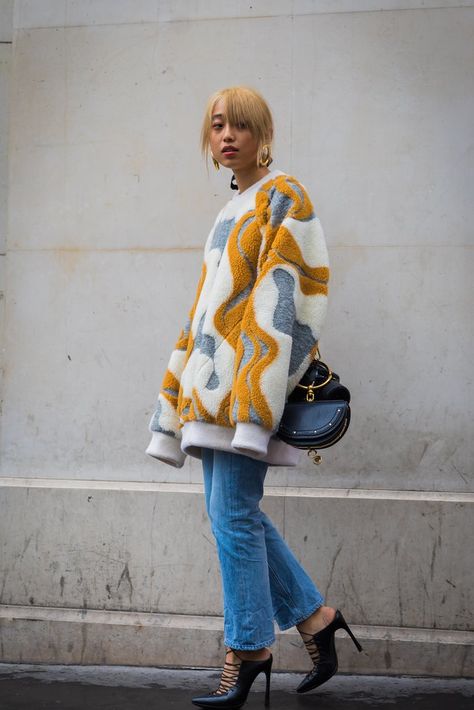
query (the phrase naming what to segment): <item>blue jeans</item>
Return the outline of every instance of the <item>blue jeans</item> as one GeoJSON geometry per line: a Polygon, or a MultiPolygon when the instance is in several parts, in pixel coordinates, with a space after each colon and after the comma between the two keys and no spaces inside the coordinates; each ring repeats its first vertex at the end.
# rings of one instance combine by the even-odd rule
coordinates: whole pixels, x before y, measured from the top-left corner
{"type": "Polygon", "coordinates": [[[224,644],[234,649],[254,650],[270,646],[274,641],[274,618],[282,631],[302,622],[324,603],[322,596],[265,513],[260,510],[259,503],[263,495],[268,464],[241,454],[202,448],[202,459],[206,507],[216,541],[221,570],[224,605],[224,644]]]}

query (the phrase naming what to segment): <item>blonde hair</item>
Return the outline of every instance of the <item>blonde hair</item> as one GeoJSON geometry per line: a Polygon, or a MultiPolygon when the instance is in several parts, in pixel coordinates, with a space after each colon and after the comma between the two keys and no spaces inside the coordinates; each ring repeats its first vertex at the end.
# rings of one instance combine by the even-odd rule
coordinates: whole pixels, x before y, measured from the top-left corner
{"type": "Polygon", "coordinates": [[[269,165],[272,161],[271,154],[271,145],[274,131],[271,110],[262,95],[254,89],[246,86],[236,86],[219,90],[212,94],[208,99],[201,131],[201,151],[207,162],[210,150],[210,138],[212,123],[212,114],[214,106],[219,99],[223,99],[226,115],[231,125],[245,124],[258,142],[257,159],[257,165],[260,165],[264,145],[269,146],[269,165]]]}

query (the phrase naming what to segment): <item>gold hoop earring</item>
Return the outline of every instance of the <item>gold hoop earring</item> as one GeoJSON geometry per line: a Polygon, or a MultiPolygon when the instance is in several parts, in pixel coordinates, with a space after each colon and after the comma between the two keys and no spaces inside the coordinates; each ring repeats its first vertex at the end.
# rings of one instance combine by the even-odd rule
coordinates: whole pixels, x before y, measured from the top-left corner
{"type": "Polygon", "coordinates": [[[220,164],[219,163],[214,157],[211,152],[213,165],[217,172],[220,168],[220,164]]]}
{"type": "Polygon", "coordinates": [[[266,144],[262,146],[260,157],[260,165],[264,167],[268,167],[272,161],[270,146],[269,144],[266,144]]]}

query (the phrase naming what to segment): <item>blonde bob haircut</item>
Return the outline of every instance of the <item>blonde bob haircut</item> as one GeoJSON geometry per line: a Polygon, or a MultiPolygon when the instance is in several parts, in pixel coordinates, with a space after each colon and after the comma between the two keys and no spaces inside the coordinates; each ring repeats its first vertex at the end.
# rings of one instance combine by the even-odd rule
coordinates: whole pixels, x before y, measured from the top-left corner
{"type": "Polygon", "coordinates": [[[271,154],[271,144],[274,132],[272,115],[269,106],[259,92],[247,86],[236,86],[218,90],[210,96],[207,103],[201,133],[201,151],[207,162],[210,150],[210,137],[212,125],[212,118],[214,106],[219,99],[223,99],[226,117],[232,126],[236,126],[242,123],[246,125],[258,142],[257,159],[257,165],[260,166],[262,157],[263,147],[268,145],[269,165],[272,161],[271,154]]]}

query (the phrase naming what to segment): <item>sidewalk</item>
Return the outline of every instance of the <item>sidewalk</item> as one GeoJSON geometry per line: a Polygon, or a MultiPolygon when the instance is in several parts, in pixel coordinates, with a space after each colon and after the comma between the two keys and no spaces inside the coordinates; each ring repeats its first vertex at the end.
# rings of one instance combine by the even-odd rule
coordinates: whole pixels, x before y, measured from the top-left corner
{"type": "MultiPolygon", "coordinates": [[[[21,665],[0,664],[0,710],[177,710],[194,708],[189,699],[195,694],[214,689],[218,683],[220,671],[198,670],[178,670],[126,667],[21,665]]],[[[381,708],[388,710],[396,706],[397,710],[471,710],[474,706],[474,680],[370,676],[346,676],[338,674],[319,689],[303,695],[295,694],[294,689],[302,675],[275,672],[272,676],[271,710],[307,709],[328,710],[364,710],[381,708]]],[[[262,675],[255,683],[245,707],[246,710],[263,709],[264,679],[262,675]]]]}

